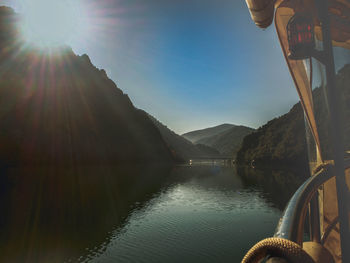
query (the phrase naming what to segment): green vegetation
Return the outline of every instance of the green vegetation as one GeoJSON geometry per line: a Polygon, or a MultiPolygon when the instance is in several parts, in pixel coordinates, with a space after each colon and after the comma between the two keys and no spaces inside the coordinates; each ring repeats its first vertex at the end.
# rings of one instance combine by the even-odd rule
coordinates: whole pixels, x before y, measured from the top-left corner
{"type": "Polygon", "coordinates": [[[243,140],[242,146],[237,154],[237,164],[249,164],[254,160],[255,165],[292,165],[296,165],[302,167],[306,167],[308,163],[307,160],[307,152],[305,134],[303,110],[299,102],[290,111],[290,112],[278,118],[276,118],[270,121],[251,134],[245,137],[243,140]]]}

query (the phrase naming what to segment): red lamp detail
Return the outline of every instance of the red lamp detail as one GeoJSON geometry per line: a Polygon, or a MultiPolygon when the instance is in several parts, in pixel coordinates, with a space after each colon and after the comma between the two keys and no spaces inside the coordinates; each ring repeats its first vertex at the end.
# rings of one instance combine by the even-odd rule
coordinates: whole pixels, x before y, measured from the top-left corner
{"type": "Polygon", "coordinates": [[[312,17],[305,14],[295,14],[289,21],[287,25],[287,29],[289,48],[290,53],[289,56],[290,59],[304,59],[309,58],[312,54],[314,50],[315,46],[314,33],[314,28],[313,24],[312,17]]]}

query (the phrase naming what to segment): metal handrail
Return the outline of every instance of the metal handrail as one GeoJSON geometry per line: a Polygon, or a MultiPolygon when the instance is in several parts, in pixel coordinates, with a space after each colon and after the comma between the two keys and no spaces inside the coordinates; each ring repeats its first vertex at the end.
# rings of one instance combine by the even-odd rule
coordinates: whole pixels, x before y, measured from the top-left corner
{"type": "MultiPolygon", "coordinates": [[[[303,241],[304,227],[305,218],[307,213],[308,205],[310,201],[313,197],[319,187],[321,186],[335,175],[334,170],[332,164],[327,164],[318,172],[303,183],[294,194],[290,200],[280,220],[275,232],[274,236],[287,239],[295,242],[301,245],[303,241]]],[[[345,169],[350,168],[350,158],[344,161],[345,169]]]]}
{"type": "Polygon", "coordinates": [[[307,212],[308,205],[313,196],[319,187],[334,176],[333,170],[330,164],[323,168],[317,173],[304,182],[294,194],[290,200],[280,220],[275,233],[274,237],[284,238],[292,241],[302,245],[303,239],[304,227],[304,223],[307,212]]]}

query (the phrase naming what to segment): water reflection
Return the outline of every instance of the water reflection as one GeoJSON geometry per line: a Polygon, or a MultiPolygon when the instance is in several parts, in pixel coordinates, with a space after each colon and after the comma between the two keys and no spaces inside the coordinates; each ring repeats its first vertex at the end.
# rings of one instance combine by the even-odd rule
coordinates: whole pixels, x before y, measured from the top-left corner
{"type": "Polygon", "coordinates": [[[281,211],[291,194],[292,188],[299,183],[289,175],[247,169],[237,169],[230,167],[210,166],[154,167],[87,167],[60,169],[46,167],[26,169],[12,169],[0,175],[0,210],[2,214],[0,218],[0,262],[180,262],[192,262],[200,260],[204,262],[238,262],[249,247],[263,237],[272,235],[281,211]]]}
{"type": "Polygon", "coordinates": [[[153,193],[159,189],[162,181],[160,177],[169,174],[170,167],[136,167],[87,167],[60,169],[55,168],[13,169],[1,176],[3,182],[2,187],[7,191],[2,191],[0,203],[1,214],[0,231],[1,235],[0,242],[0,262],[63,262],[70,258],[79,258],[89,254],[88,250],[108,241],[110,232],[126,218],[131,208],[136,203],[140,205],[152,197],[153,193]]]}
{"type": "Polygon", "coordinates": [[[242,180],[245,187],[251,187],[255,186],[260,188],[264,192],[264,197],[268,200],[274,205],[281,210],[283,210],[291,197],[298,188],[306,179],[309,175],[307,171],[305,172],[299,172],[297,173],[293,171],[285,169],[284,170],[280,169],[277,170],[265,168],[263,169],[253,168],[248,166],[236,167],[237,173],[242,180]]]}
{"type": "Polygon", "coordinates": [[[141,209],[132,213],[123,227],[113,232],[110,242],[103,247],[103,252],[91,256],[86,262],[236,262],[240,262],[247,249],[262,238],[272,235],[282,211],[274,207],[269,200],[265,199],[266,194],[262,188],[258,186],[259,181],[254,181],[252,175],[248,181],[244,181],[242,177],[238,176],[234,168],[217,166],[191,166],[189,167],[179,167],[172,172],[168,186],[160,194],[156,196],[141,209]]]}

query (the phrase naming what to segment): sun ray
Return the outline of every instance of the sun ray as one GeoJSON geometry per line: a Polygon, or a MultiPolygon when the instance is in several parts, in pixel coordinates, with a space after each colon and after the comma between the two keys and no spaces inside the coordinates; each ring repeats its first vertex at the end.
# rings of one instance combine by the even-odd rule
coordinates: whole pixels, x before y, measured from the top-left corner
{"type": "Polygon", "coordinates": [[[36,46],[42,48],[50,48],[65,45],[63,44],[68,44],[76,39],[81,37],[87,30],[88,25],[87,25],[83,6],[79,0],[75,1],[63,0],[58,1],[52,0],[25,0],[22,17],[21,27],[20,29],[22,33],[24,41],[33,46],[36,46]]]}

